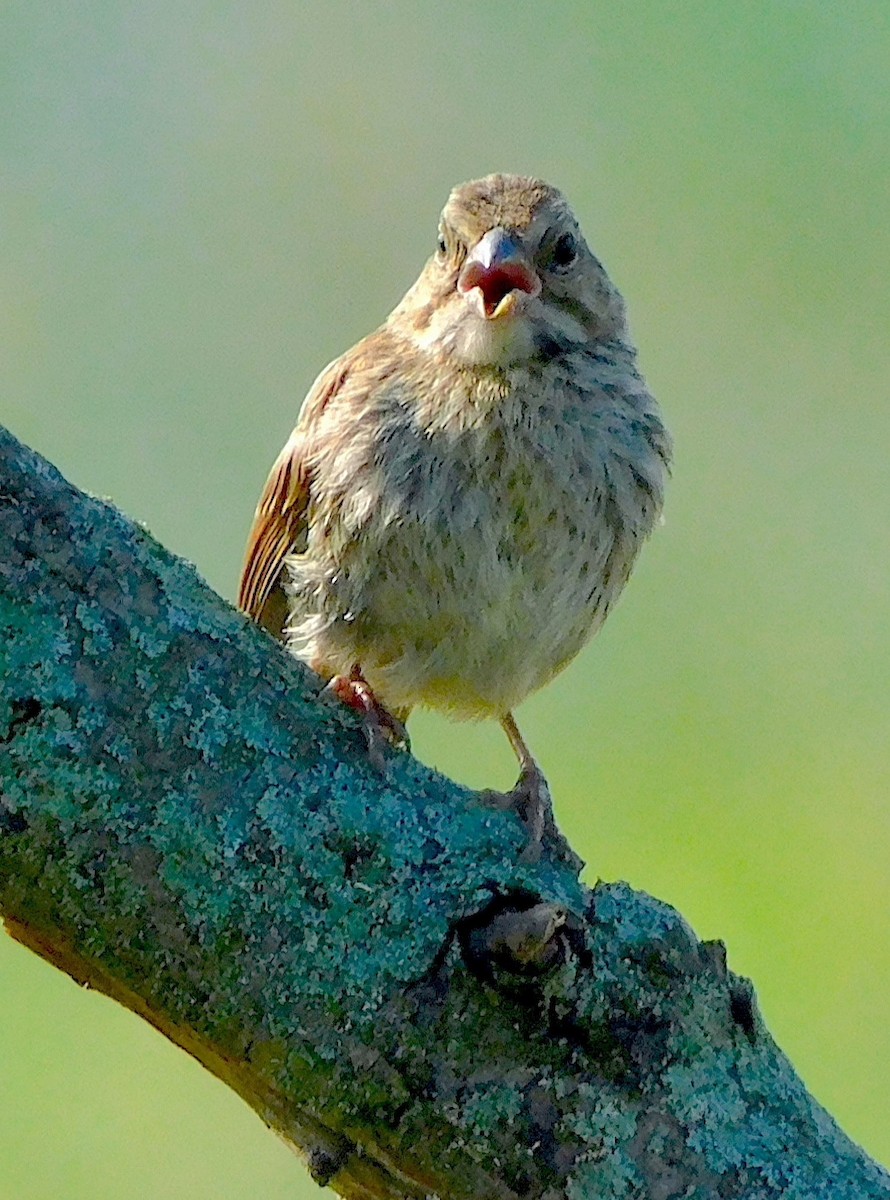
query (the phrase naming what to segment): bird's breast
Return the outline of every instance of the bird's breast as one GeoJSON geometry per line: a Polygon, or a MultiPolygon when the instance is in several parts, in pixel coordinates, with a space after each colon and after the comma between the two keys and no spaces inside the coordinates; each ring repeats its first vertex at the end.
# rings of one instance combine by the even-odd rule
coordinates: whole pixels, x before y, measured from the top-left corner
{"type": "Polygon", "coordinates": [[[604,617],[626,579],[640,540],[640,515],[617,511],[615,499],[616,457],[597,414],[561,397],[547,405],[538,396],[533,403],[510,402],[474,415],[465,405],[458,421],[420,422],[403,408],[378,422],[374,437],[356,438],[336,465],[341,479],[337,492],[320,503],[329,520],[313,520],[300,590],[300,565],[294,569],[295,595],[317,635],[314,654],[331,659],[360,661],[371,684],[395,708],[423,703],[468,715],[502,714],[546,681],[577,652],[604,617]],[[324,622],[309,614],[313,605],[324,610],[324,622]]]}

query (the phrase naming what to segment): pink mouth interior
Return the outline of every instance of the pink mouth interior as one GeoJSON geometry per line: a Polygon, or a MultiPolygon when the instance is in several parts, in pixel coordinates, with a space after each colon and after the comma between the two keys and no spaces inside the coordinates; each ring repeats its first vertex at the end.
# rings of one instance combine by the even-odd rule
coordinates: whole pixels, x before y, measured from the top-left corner
{"type": "Polygon", "coordinates": [[[480,262],[469,261],[460,277],[459,285],[461,292],[467,293],[477,286],[482,293],[486,315],[492,315],[504,297],[514,290],[522,291],[530,295],[535,295],[540,289],[540,282],[532,271],[521,263],[500,263],[485,267],[480,262]]]}

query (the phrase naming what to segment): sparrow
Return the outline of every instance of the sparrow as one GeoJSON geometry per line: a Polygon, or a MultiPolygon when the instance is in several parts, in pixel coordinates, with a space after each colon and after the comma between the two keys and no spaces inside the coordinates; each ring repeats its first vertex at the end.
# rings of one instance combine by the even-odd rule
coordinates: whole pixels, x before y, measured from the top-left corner
{"type": "Polygon", "coordinates": [[[367,714],[370,728],[398,740],[411,709],[424,705],[464,719],[497,718],[519,760],[520,779],[503,801],[518,809],[535,844],[552,816],[546,780],[516,726],[513,710],[566,666],[604,622],[630,575],[639,550],[660,517],[671,452],[669,434],[637,367],[621,295],[586,242],[563,194],[538,178],[495,173],[454,188],[440,217],[437,245],[417,280],[384,323],[322,371],[302,406],[297,424],[269,473],[249,535],[238,605],[327,681],[335,695],[367,714]]]}

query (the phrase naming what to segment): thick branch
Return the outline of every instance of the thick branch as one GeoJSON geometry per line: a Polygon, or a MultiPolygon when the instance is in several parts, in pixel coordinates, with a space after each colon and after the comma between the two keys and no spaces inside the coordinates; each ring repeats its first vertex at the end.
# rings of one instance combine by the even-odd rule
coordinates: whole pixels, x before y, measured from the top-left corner
{"type": "Polygon", "coordinates": [[[0,445],[0,907],[11,933],[78,979],[119,999],[197,1057],[306,1154],[312,1172],[347,1197],[698,1197],[890,1198],[890,1178],[858,1150],[809,1096],[761,1024],[748,984],[728,972],[720,943],[702,944],[674,910],[621,884],[581,889],[569,853],[552,844],[538,864],[522,863],[523,829],[404,754],[391,756],[384,778],[367,763],[361,734],[348,713],[317,701],[319,682],[212,593],[188,567],[108,506],[79,494],[44,462],[3,433],[0,445]]]}

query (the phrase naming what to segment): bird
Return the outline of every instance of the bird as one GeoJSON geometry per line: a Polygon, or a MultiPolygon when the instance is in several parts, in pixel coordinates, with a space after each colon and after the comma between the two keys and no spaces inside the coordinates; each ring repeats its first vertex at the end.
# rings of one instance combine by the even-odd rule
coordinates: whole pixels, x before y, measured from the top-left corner
{"type": "Polygon", "coordinates": [[[657,404],[640,374],[621,295],[586,241],[562,192],[537,177],[498,173],[454,187],[442,211],[435,245],[417,280],[381,326],[323,369],[307,395],[294,428],[268,475],[249,536],[239,591],[238,606],[326,680],[332,694],[365,714],[375,759],[382,739],[400,741],[411,709],[425,706],[461,719],[499,720],[519,762],[519,781],[501,800],[524,819],[533,846],[553,820],[547,780],[516,725],[514,709],[561,671],[601,627],[627,581],[643,543],[661,518],[672,445],[657,404]]]}

